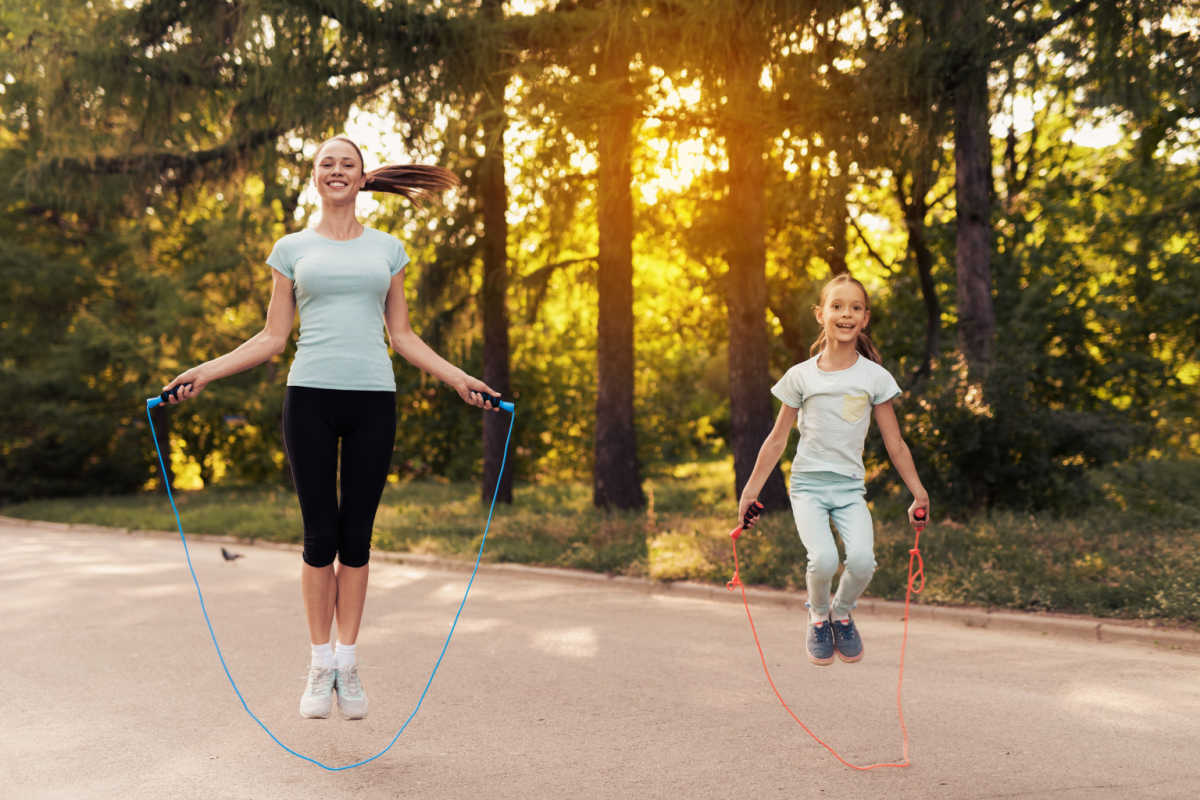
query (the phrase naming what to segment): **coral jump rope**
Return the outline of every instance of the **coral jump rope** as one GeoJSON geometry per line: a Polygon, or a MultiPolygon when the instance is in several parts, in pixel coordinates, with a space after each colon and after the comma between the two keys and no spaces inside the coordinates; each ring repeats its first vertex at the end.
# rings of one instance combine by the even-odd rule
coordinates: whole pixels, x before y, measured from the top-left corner
{"type": "Polygon", "coordinates": [[[475,578],[492,519],[501,480],[506,464],[509,443],[515,421],[515,407],[512,403],[487,394],[483,395],[485,402],[510,413],[510,420],[496,485],[479,549],[466,588],[440,652],[416,704],[403,724],[385,747],[374,755],[344,766],[330,766],[316,759],[298,752],[285,744],[252,712],[228,669],[206,608],[203,596],[190,556],[178,509],[174,500],[150,410],[174,397],[177,388],[146,400],[146,409],[164,483],[177,524],[188,568],[198,595],[201,610],[224,673],[247,714],[284,750],[297,757],[329,771],[343,771],[369,763],[388,752],[416,715],[431,685],[451,640],[475,578]]]}
{"type": "Polygon", "coordinates": [[[909,609],[912,595],[920,593],[924,587],[923,561],[919,549],[919,536],[927,522],[927,511],[923,507],[913,511],[915,535],[913,547],[908,551],[910,555],[904,614],[904,623],[899,662],[899,674],[896,699],[903,744],[903,761],[862,765],[851,764],[833,748],[818,737],[791,709],[783,698],[771,677],[754,622],[751,615],[744,585],[740,579],[737,546],[737,540],[743,531],[749,528],[764,506],[756,500],[744,517],[742,524],[734,528],[730,533],[733,548],[734,574],[726,586],[731,591],[740,588],[748,620],[767,680],[780,703],[797,724],[812,738],[831,753],[840,763],[857,770],[869,770],[885,767],[910,767],[908,731],[905,725],[902,704],[902,688],[905,653],[908,635],[909,609]],[[914,583],[918,578],[921,584],[915,587],[914,583]]]}

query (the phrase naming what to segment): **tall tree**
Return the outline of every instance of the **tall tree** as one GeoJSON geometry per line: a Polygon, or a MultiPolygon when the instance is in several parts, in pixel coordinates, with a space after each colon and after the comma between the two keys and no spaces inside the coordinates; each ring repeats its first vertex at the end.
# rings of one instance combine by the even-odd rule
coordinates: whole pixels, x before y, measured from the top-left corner
{"type": "MultiPolygon", "coordinates": [[[[760,113],[764,102],[758,81],[764,62],[765,36],[761,30],[747,30],[752,15],[737,27],[736,48],[728,68],[727,107],[720,124],[729,160],[728,193],[725,199],[728,243],[725,285],[729,340],[729,368],[731,416],[731,434],[735,473],[735,493],[739,495],[753,470],[759,449],[772,426],[773,413],[771,401],[766,318],[766,210],[765,197],[767,132],[760,113]]],[[[781,470],[774,466],[758,497],[769,511],[788,508],[787,491],[781,470]]]]}
{"type": "Polygon", "coordinates": [[[609,109],[597,122],[598,199],[597,208],[598,266],[597,395],[593,497],[596,507],[637,510],[646,504],[638,465],[634,410],[633,221],[631,154],[637,104],[629,78],[631,43],[622,23],[630,10],[622,2],[610,4],[611,26],[600,37],[597,56],[597,82],[609,109]]]}
{"type": "MultiPolygon", "coordinates": [[[[735,493],[739,495],[753,470],[759,448],[772,427],[773,416],[766,316],[767,207],[766,194],[769,144],[779,123],[768,110],[778,106],[761,85],[763,71],[771,62],[781,29],[786,32],[797,19],[807,19],[807,3],[764,4],[745,9],[741,4],[722,3],[718,6],[721,36],[728,41],[723,64],[709,66],[709,85],[723,95],[725,101],[717,116],[717,130],[723,138],[728,161],[723,212],[728,270],[724,280],[729,342],[730,439],[734,457],[735,493]]],[[[768,511],[789,508],[786,484],[779,467],[773,468],[758,496],[768,511]]]]}
{"type": "Polygon", "coordinates": [[[912,149],[899,155],[894,193],[903,212],[904,225],[907,232],[907,249],[916,267],[925,313],[925,330],[922,360],[912,376],[914,385],[930,374],[934,363],[941,353],[941,304],[933,277],[934,254],[928,236],[928,217],[931,205],[929,196],[937,177],[938,153],[936,146],[938,142],[936,114],[922,114],[912,142],[912,149]]]}
{"type": "MultiPolygon", "coordinates": [[[[509,79],[504,47],[493,36],[486,39],[491,45],[482,49],[480,68],[485,75],[482,96],[482,127],[485,151],[480,166],[480,194],[483,216],[483,284],[481,298],[483,325],[483,381],[503,395],[511,396],[509,325],[507,301],[509,282],[508,251],[508,206],[504,151],[507,114],[505,97],[509,79]]],[[[500,475],[509,424],[502,414],[488,413],[483,416],[484,466],[481,494],[486,503],[494,496],[501,502],[512,504],[513,468],[508,468],[500,475]]],[[[501,22],[504,15],[503,0],[482,0],[481,21],[492,28],[501,22]]]]}
{"type": "MultiPolygon", "coordinates": [[[[706,104],[691,112],[697,133],[719,135],[729,165],[714,188],[720,198],[718,221],[702,225],[720,232],[704,238],[710,252],[719,253],[727,268],[719,280],[726,309],[730,414],[729,442],[734,455],[735,491],[740,494],[754,467],[760,446],[772,426],[770,342],[767,331],[767,277],[769,242],[790,238],[797,245],[780,271],[795,273],[787,280],[775,280],[777,295],[771,298],[790,359],[804,357],[809,315],[795,309],[812,290],[808,269],[809,256],[822,260],[831,272],[847,270],[847,197],[849,186],[848,159],[836,158],[839,169],[810,182],[806,168],[827,153],[829,138],[821,114],[834,106],[820,77],[832,67],[812,46],[819,26],[843,13],[850,4],[811,3],[800,0],[750,4],[721,0],[698,0],[673,6],[672,29],[655,55],[675,69],[700,77],[706,104]],[[801,219],[806,231],[793,235],[776,234],[773,230],[793,219],[801,219]],[[804,162],[794,177],[785,175],[776,156],[804,162]]],[[[770,473],[758,498],[771,510],[788,508],[787,488],[781,469],[770,473]]]]}
{"type": "MultiPolygon", "coordinates": [[[[1045,8],[1026,9],[1011,4],[962,0],[902,0],[897,4],[927,30],[929,46],[939,52],[931,57],[944,68],[942,89],[946,106],[952,108],[955,164],[956,282],[959,348],[973,374],[985,376],[992,363],[997,325],[992,280],[992,206],[993,184],[989,75],[995,62],[1014,49],[1023,50],[1031,48],[1065,22],[1092,11],[1095,4],[1086,0],[1048,4],[1045,8]]],[[[917,73],[924,72],[930,58],[919,54],[912,62],[917,73]]],[[[931,109],[942,104],[932,97],[931,109]]]]}
{"type": "Polygon", "coordinates": [[[858,78],[858,90],[849,94],[862,99],[870,119],[863,119],[860,128],[870,132],[870,152],[867,161],[889,171],[891,192],[899,206],[907,238],[907,252],[915,269],[925,314],[924,342],[920,363],[913,371],[910,390],[916,390],[929,375],[942,350],[942,306],[933,273],[936,256],[929,229],[929,211],[947,195],[932,196],[945,162],[945,143],[949,136],[950,105],[946,98],[945,75],[953,72],[946,64],[946,49],[938,45],[945,22],[930,4],[910,3],[905,14],[894,15],[886,25],[879,23],[884,32],[868,40],[861,51],[866,63],[858,78]]]}
{"type": "Polygon", "coordinates": [[[955,71],[951,88],[954,105],[955,181],[957,227],[955,257],[957,269],[958,327],[959,346],[973,371],[985,370],[991,365],[996,327],[991,278],[991,211],[992,173],[988,78],[993,50],[989,37],[988,5],[972,0],[952,0],[949,8],[955,71]]]}
{"type": "MultiPolygon", "coordinates": [[[[513,27],[513,42],[544,60],[546,84],[562,88],[548,109],[563,126],[577,131],[595,154],[596,260],[597,311],[596,390],[593,449],[593,502],[598,508],[637,509],[646,505],[637,453],[637,437],[634,416],[634,376],[633,251],[634,224],[631,159],[635,124],[641,112],[641,101],[630,77],[630,63],[638,54],[637,27],[641,17],[637,5],[626,1],[587,0],[562,3],[513,27]]],[[[539,283],[545,286],[554,265],[540,271],[539,283]]],[[[565,202],[576,203],[580,198],[564,193],[565,202]]]]}

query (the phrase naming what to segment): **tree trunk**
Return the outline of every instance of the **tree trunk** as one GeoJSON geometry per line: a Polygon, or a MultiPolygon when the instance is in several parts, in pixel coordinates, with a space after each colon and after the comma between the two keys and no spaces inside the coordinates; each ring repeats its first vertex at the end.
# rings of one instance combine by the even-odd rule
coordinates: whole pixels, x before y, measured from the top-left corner
{"type": "Polygon", "coordinates": [[[921,364],[914,372],[912,378],[913,390],[931,371],[933,363],[940,353],[941,309],[932,277],[933,255],[926,236],[926,219],[928,212],[928,195],[934,179],[932,167],[933,151],[932,144],[934,140],[931,134],[922,133],[922,146],[913,162],[911,197],[904,197],[903,180],[897,181],[896,195],[904,211],[904,219],[908,236],[908,249],[915,260],[926,313],[925,340],[924,356],[921,364]]]}
{"type": "MultiPolygon", "coordinates": [[[[729,248],[726,255],[729,269],[725,286],[728,318],[731,434],[735,473],[735,494],[739,497],[754,468],[759,448],[774,425],[766,321],[766,271],[765,134],[753,121],[753,114],[742,115],[732,107],[724,130],[729,160],[729,190],[726,213],[729,248]]],[[[767,510],[781,510],[790,506],[782,471],[775,465],[758,497],[767,510]]],[[[730,89],[748,100],[746,107],[753,108],[753,97],[758,93],[757,72],[752,69],[741,71],[739,85],[730,89]]]]}
{"type": "MultiPolygon", "coordinates": [[[[482,123],[485,151],[480,168],[480,195],[484,217],[482,310],[483,324],[483,381],[505,397],[511,397],[509,324],[506,302],[508,284],[507,253],[507,199],[504,156],[504,139],[506,126],[505,93],[508,79],[501,63],[495,63],[486,86],[487,97],[482,105],[484,112],[482,123]]],[[[513,458],[511,451],[498,490],[497,483],[503,458],[509,419],[506,413],[485,412],[483,416],[484,465],[481,492],[482,501],[489,503],[494,495],[498,502],[512,504],[513,458]]],[[[502,0],[483,0],[484,14],[498,18],[503,14],[502,0]]]]}
{"type": "Polygon", "coordinates": [[[986,372],[992,361],[996,323],[992,296],[990,207],[991,199],[991,157],[989,124],[988,68],[989,58],[986,7],[971,0],[955,0],[952,14],[959,32],[958,40],[962,57],[954,94],[956,191],[956,259],[959,345],[973,373],[986,372]]]}
{"type": "Polygon", "coordinates": [[[634,420],[634,364],[633,269],[632,258],[633,216],[630,161],[635,107],[628,84],[628,53],[612,39],[602,54],[597,77],[613,99],[610,113],[600,122],[598,137],[598,281],[597,393],[595,426],[594,504],[600,508],[639,509],[646,505],[638,464],[634,420]]]}
{"type": "Polygon", "coordinates": [[[849,191],[849,178],[844,164],[838,163],[838,173],[830,178],[830,186],[827,247],[826,259],[832,275],[836,275],[848,272],[847,256],[848,210],[847,195],[849,191]]]}
{"type": "Polygon", "coordinates": [[[911,218],[905,218],[908,225],[908,245],[916,261],[926,316],[924,357],[922,363],[914,375],[914,383],[931,372],[932,366],[940,352],[941,310],[932,276],[933,255],[925,236],[925,202],[923,196],[911,218]]]}

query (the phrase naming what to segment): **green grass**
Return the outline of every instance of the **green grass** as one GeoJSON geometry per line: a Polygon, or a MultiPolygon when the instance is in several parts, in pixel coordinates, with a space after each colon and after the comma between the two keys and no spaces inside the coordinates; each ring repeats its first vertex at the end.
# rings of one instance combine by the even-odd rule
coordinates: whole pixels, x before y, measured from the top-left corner
{"type": "MultiPolygon", "coordinates": [[[[1200,484],[1200,461],[1164,461],[1125,466],[1094,474],[1090,481],[1106,499],[1068,518],[995,511],[960,520],[940,520],[921,535],[921,549],[926,565],[925,603],[1084,613],[1106,617],[1155,619],[1200,628],[1200,513],[1191,502],[1192,488],[1200,484]]],[[[484,560],[556,566],[657,579],[725,582],[731,574],[732,480],[727,463],[704,463],[681,466],[670,475],[645,481],[650,504],[645,514],[604,514],[591,507],[591,487],[583,482],[517,487],[513,506],[497,508],[484,560]]],[[[376,519],[375,548],[469,558],[479,546],[486,511],[475,485],[426,481],[388,486],[376,519]]],[[[232,535],[251,540],[299,542],[301,526],[296,498],[286,488],[215,488],[176,496],[187,532],[232,535]]],[[[16,517],[141,529],[174,530],[174,517],[161,492],[135,496],[34,501],[0,509],[0,513],[16,517]]],[[[789,513],[770,515],[738,543],[745,583],[802,589],[805,556],[789,513]]],[[[903,522],[905,501],[895,496],[874,499],[879,567],[868,592],[872,597],[903,600],[912,530],[903,522]]]]}

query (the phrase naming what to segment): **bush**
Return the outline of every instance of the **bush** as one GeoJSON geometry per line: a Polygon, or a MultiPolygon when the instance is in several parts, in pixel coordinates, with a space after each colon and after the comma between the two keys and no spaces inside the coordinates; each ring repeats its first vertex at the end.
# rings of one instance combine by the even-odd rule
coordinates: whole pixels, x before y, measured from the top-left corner
{"type": "MultiPolygon", "coordinates": [[[[912,451],[923,482],[941,513],[962,516],[979,509],[1058,510],[1085,505],[1099,498],[1096,487],[1084,478],[1088,471],[1128,456],[1140,430],[1128,420],[1096,410],[1075,410],[1039,406],[1033,398],[1035,375],[1022,364],[999,360],[985,381],[972,381],[962,360],[944,361],[914,393],[916,397],[897,406],[904,436],[912,451]]],[[[878,476],[870,483],[873,491],[886,493],[904,488],[889,463],[881,438],[873,435],[868,441],[868,459],[878,476]]]]}

